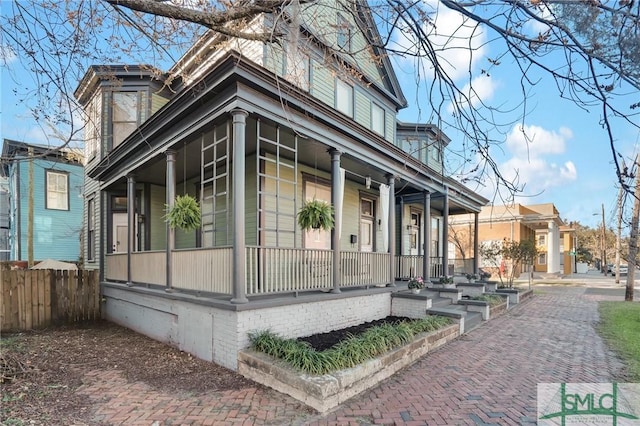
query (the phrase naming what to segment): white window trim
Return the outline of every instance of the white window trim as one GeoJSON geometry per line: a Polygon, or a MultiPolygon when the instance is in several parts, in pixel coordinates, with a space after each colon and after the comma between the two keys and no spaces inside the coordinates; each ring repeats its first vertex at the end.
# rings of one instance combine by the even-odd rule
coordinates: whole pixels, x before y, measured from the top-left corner
{"type": "Polygon", "coordinates": [[[384,108],[372,101],[371,106],[371,128],[375,133],[379,134],[384,137],[386,129],[386,112],[384,108]],[[382,113],[381,117],[382,121],[381,122],[380,129],[377,129],[374,123],[376,123],[374,112],[376,110],[382,113]]]}
{"type": "MultiPolygon", "coordinates": [[[[69,211],[69,175],[67,172],[55,170],[45,170],[45,192],[45,208],[49,210],[56,210],[69,211]],[[65,190],[50,189],[50,176],[56,176],[56,180],[59,176],[63,176],[65,180],[65,190]],[[53,206],[53,204],[50,200],[50,195],[54,194],[58,197],[63,196],[64,198],[64,207],[53,206]]],[[[57,181],[56,184],[57,187],[57,181]]]]}
{"type": "Polygon", "coordinates": [[[354,87],[340,79],[336,79],[335,98],[335,108],[339,111],[352,118],[354,114],[354,87]],[[347,110],[344,110],[340,107],[342,103],[339,98],[339,94],[342,93],[348,93],[349,99],[348,98],[347,110]],[[345,89],[342,91],[341,93],[341,89],[345,89]]]}

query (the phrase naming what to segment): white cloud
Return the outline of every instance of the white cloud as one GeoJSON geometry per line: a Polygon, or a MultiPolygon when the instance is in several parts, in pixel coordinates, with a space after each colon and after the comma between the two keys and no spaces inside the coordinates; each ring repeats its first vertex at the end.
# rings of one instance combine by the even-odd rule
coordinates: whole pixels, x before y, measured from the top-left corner
{"type": "MultiPolygon", "coordinates": [[[[423,4],[425,10],[432,10],[431,18],[433,25],[429,22],[425,22],[423,29],[428,35],[429,42],[435,51],[439,66],[443,69],[452,80],[458,80],[469,75],[470,70],[474,70],[478,62],[485,58],[487,49],[487,37],[485,31],[475,23],[457,12],[451,10],[440,4],[438,0],[426,0],[423,4]]],[[[404,31],[397,31],[395,40],[398,49],[417,54],[415,34],[411,29],[404,31]]],[[[420,70],[432,70],[433,66],[430,59],[421,58],[420,70]]],[[[423,78],[429,78],[429,75],[423,75],[423,78]]],[[[405,59],[410,62],[415,59],[405,59]]],[[[424,56],[422,50],[420,56],[424,56]]],[[[416,65],[412,62],[411,66],[416,65]]]]}
{"type": "Polygon", "coordinates": [[[572,160],[561,163],[554,162],[552,157],[557,155],[564,154],[567,142],[573,138],[573,133],[570,129],[562,127],[558,131],[548,130],[538,126],[515,126],[507,136],[506,147],[511,157],[499,166],[502,173],[507,179],[517,179],[519,183],[525,185],[525,192],[532,195],[537,194],[553,187],[561,186],[577,179],[577,170],[572,160]]]}
{"type": "MultiPolygon", "coordinates": [[[[471,101],[471,106],[475,107],[482,102],[486,102],[492,99],[495,92],[499,85],[498,81],[487,75],[483,75],[473,79],[472,81],[464,86],[461,91],[466,95],[467,99],[471,101]]],[[[460,108],[467,108],[469,103],[467,100],[459,99],[458,104],[460,108]]],[[[448,108],[449,113],[453,113],[453,105],[450,104],[448,108]]]]}

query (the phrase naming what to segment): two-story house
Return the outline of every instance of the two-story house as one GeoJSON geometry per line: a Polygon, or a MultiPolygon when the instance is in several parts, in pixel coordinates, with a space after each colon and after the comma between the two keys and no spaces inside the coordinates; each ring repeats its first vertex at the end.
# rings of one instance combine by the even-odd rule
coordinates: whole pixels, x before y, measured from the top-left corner
{"type": "Polygon", "coordinates": [[[481,256],[474,256],[475,252],[469,244],[464,245],[465,236],[469,234],[469,230],[477,229],[477,239],[480,244],[495,242],[499,244],[504,240],[517,242],[529,239],[535,241],[536,248],[538,253],[533,265],[521,265],[516,272],[516,276],[526,272],[534,272],[546,274],[570,274],[576,271],[576,253],[575,230],[563,222],[555,205],[551,203],[524,205],[516,203],[512,205],[484,206],[478,216],[468,215],[459,215],[453,218],[450,224],[452,229],[450,234],[459,236],[458,241],[451,241],[450,245],[456,247],[456,257],[462,257],[469,256],[479,258],[478,262],[482,268],[496,272],[499,267],[508,268],[508,261],[497,266],[483,260],[481,256]],[[462,251],[468,251],[463,256],[462,251]]]}
{"type": "Polygon", "coordinates": [[[379,36],[370,14],[353,2],[351,11],[325,0],[300,6],[295,25],[279,26],[268,13],[253,19],[251,27],[286,34],[276,43],[222,38],[214,34],[205,35],[170,71],[185,77],[168,84],[158,72],[144,67],[94,66],[89,69],[75,92],[88,115],[85,190],[86,267],[100,268],[106,318],[236,370],[237,352],[248,345],[248,331],[266,328],[290,338],[349,326],[389,315],[397,280],[418,275],[438,277],[449,272],[445,246],[448,215],[479,212],[487,200],[444,174],[441,157],[448,140],[434,125],[398,123],[395,114],[407,105],[388,57],[379,46],[379,36]],[[186,232],[168,227],[164,219],[166,208],[181,194],[191,194],[200,201],[202,224],[196,231],[186,232]],[[331,231],[299,229],[295,216],[306,199],[331,201],[335,212],[335,226],[331,231]]]}
{"type": "Polygon", "coordinates": [[[0,190],[1,211],[0,220],[0,250],[4,251],[7,260],[20,261],[28,261],[31,250],[33,261],[48,259],[76,262],[81,258],[81,236],[83,217],[83,156],[75,150],[53,148],[5,139],[3,144],[1,169],[6,181],[5,191],[0,190]]]}

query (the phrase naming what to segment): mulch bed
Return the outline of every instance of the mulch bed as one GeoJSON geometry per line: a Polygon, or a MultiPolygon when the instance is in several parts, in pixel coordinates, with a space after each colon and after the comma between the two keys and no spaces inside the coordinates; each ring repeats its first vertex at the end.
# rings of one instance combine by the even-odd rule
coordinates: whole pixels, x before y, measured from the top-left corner
{"type": "Polygon", "coordinates": [[[63,327],[11,335],[3,334],[0,361],[0,388],[2,395],[2,402],[0,406],[0,424],[59,425],[93,425],[89,399],[75,392],[83,383],[84,375],[92,370],[113,369],[120,370],[129,382],[141,381],[162,392],[171,393],[187,392],[196,395],[211,391],[233,390],[260,386],[232,371],[211,362],[204,361],[184,352],[108,322],[102,321],[81,326],[63,327]]]}
{"type": "MultiPolygon", "coordinates": [[[[85,375],[91,371],[109,369],[119,370],[129,382],[140,381],[161,392],[173,394],[183,392],[197,395],[212,391],[237,390],[262,386],[212,362],[203,361],[175,348],[153,340],[130,330],[105,321],[99,321],[88,324],[59,327],[22,333],[2,335],[0,350],[0,390],[2,394],[2,402],[0,406],[0,425],[98,425],[92,418],[91,404],[88,398],[75,392],[85,381],[85,375]]],[[[374,326],[404,320],[408,318],[391,316],[386,318],[331,332],[306,337],[299,339],[309,342],[318,352],[327,349],[352,335],[357,335],[374,326]]]]}

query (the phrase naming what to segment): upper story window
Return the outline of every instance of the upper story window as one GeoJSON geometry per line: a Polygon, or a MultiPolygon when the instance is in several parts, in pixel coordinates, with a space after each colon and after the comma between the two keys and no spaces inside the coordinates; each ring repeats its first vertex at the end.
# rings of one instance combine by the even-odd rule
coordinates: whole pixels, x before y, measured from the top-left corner
{"type": "Polygon", "coordinates": [[[546,245],[546,235],[544,234],[539,234],[537,238],[538,240],[538,245],[542,246],[546,245]]]}
{"type": "Polygon", "coordinates": [[[351,51],[351,34],[352,32],[350,23],[342,16],[339,13],[337,16],[337,44],[339,48],[347,52],[351,51]]]}
{"type": "Polygon", "coordinates": [[[139,107],[139,101],[138,92],[114,92],[112,104],[112,148],[116,147],[138,127],[139,107]]]}
{"type": "Polygon", "coordinates": [[[383,136],[385,135],[385,112],[383,108],[376,104],[372,102],[371,115],[371,127],[373,131],[383,136]]]}
{"type": "Polygon", "coordinates": [[[100,141],[100,124],[102,107],[102,96],[97,93],[92,99],[87,107],[86,113],[85,138],[85,157],[87,161],[91,161],[99,151],[100,141]]]}
{"type": "Polygon", "coordinates": [[[337,110],[353,118],[353,87],[339,79],[336,79],[336,89],[335,106],[337,110]]]}
{"type": "Polygon", "coordinates": [[[438,163],[442,163],[443,158],[442,157],[442,149],[440,143],[437,141],[431,141],[429,144],[430,150],[429,148],[430,159],[438,163]]]}
{"type": "Polygon", "coordinates": [[[50,170],[46,170],[46,209],[65,210],[69,210],[68,173],[50,170]]]}

